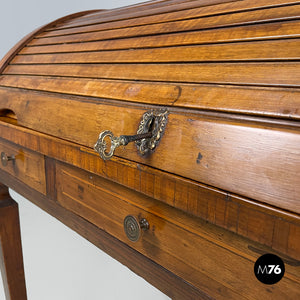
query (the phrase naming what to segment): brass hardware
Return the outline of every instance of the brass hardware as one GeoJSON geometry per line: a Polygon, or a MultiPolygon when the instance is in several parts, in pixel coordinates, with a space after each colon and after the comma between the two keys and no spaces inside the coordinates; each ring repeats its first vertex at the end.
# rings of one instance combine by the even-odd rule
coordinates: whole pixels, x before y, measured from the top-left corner
{"type": "Polygon", "coordinates": [[[140,154],[143,155],[153,152],[159,143],[162,136],[164,132],[167,121],[168,112],[165,108],[161,110],[151,110],[146,112],[143,116],[138,128],[136,135],[122,135],[116,138],[110,130],[106,130],[100,133],[99,137],[94,147],[95,150],[99,153],[100,157],[104,160],[110,159],[113,155],[116,148],[122,145],[126,146],[129,143],[134,141],[140,154]],[[107,137],[111,140],[111,146],[108,153],[107,151],[107,145],[104,139],[107,137]]]}
{"type": "Polygon", "coordinates": [[[136,146],[140,154],[144,155],[152,153],[159,143],[163,135],[168,120],[168,116],[169,112],[165,109],[158,110],[152,110],[145,112],[143,116],[138,129],[137,134],[140,134],[151,131],[153,135],[148,139],[144,139],[136,141],[136,146]]]}
{"type": "Polygon", "coordinates": [[[98,140],[94,147],[94,149],[98,152],[102,159],[106,160],[110,159],[113,155],[116,148],[122,145],[126,146],[129,142],[137,141],[137,140],[141,139],[150,138],[153,134],[150,132],[142,134],[132,135],[131,136],[127,135],[122,135],[119,137],[115,137],[111,131],[107,130],[106,130],[102,132],[101,132],[99,136],[98,140]],[[111,141],[111,147],[109,152],[108,153],[106,152],[107,148],[107,146],[105,140],[103,140],[107,137],[109,137],[111,141]]]}
{"type": "Polygon", "coordinates": [[[3,166],[7,166],[8,162],[11,161],[15,160],[15,156],[14,155],[8,156],[7,155],[5,152],[1,152],[1,161],[3,166]]]}
{"type": "Polygon", "coordinates": [[[129,215],[125,217],[124,222],[124,230],[126,234],[130,241],[135,242],[137,242],[140,238],[142,234],[142,232],[147,230],[149,229],[149,225],[148,221],[144,218],[138,220],[135,216],[129,215]]]}

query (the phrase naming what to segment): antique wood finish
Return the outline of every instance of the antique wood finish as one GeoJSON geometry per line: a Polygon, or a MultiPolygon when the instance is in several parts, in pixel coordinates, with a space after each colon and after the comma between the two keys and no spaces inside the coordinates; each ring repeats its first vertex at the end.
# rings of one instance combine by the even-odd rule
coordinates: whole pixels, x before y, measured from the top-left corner
{"type": "Polygon", "coordinates": [[[117,9],[85,12],[65,17],[39,29],[24,39],[0,62],[0,151],[16,159],[0,166],[0,181],[12,187],[142,276],[174,299],[256,299],[262,297],[278,299],[296,299],[299,294],[300,230],[300,137],[299,130],[300,108],[299,68],[300,46],[300,2],[283,0],[191,0],[154,1],[117,9]],[[148,109],[168,109],[168,123],[159,145],[150,156],[140,156],[133,143],[117,149],[111,160],[103,161],[93,148],[101,131],[111,130],[115,136],[135,134],[142,116],[148,109]],[[285,260],[287,274],[275,286],[263,286],[253,275],[253,264],[259,256],[268,252],[275,253],[285,260]],[[147,219],[150,227],[135,244],[124,233],[123,220],[128,215],[147,219]]]}
{"type": "MultiPolygon", "coordinates": [[[[145,165],[137,164],[118,158],[105,162],[99,159],[96,153],[88,148],[39,133],[7,123],[0,122],[0,130],[1,136],[25,148],[30,148],[37,152],[85,169],[93,173],[128,187],[194,215],[202,218],[236,233],[243,235],[297,259],[300,258],[300,246],[298,242],[294,243],[294,238],[300,234],[300,219],[298,214],[280,210],[265,204],[258,204],[257,202],[186,179],[151,168],[145,165]]],[[[51,187],[54,180],[47,175],[47,189],[52,191],[51,187]]],[[[51,168],[46,165],[47,171],[51,168]]]]}
{"type": "MultiPolygon", "coordinates": [[[[233,237],[219,231],[218,234],[223,236],[218,239],[214,232],[204,232],[212,229],[205,226],[199,220],[195,220],[169,208],[131,191],[117,186],[90,174],[76,171],[69,167],[57,165],[58,192],[57,199],[63,206],[90,221],[114,236],[133,247],[143,254],[148,257],[205,292],[216,298],[222,297],[227,298],[241,298],[245,295],[251,294],[253,298],[270,295],[267,287],[253,290],[257,278],[249,276],[249,272],[255,259],[249,259],[248,245],[243,245],[241,240],[235,241],[233,237]],[[128,240],[123,230],[123,221],[127,214],[132,214],[146,218],[150,225],[149,230],[145,232],[143,238],[135,244],[128,240]],[[235,242],[239,244],[239,249],[235,250],[235,242]],[[240,280],[235,281],[237,272],[240,280]],[[216,257],[222,257],[223,264],[216,257]],[[224,273],[227,273],[224,279],[224,273]]],[[[281,281],[282,287],[276,286],[274,292],[279,299],[297,296],[300,288],[298,281],[286,283],[286,289],[282,289],[284,283],[281,281]]],[[[299,270],[295,267],[296,277],[299,270]]]]}
{"type": "MultiPolygon", "coordinates": [[[[138,252],[89,222],[59,205],[55,201],[51,201],[51,197],[45,197],[45,195],[39,193],[12,176],[6,174],[0,170],[0,175],[3,180],[4,184],[9,186],[30,200],[42,209],[47,212],[78,233],[107,253],[122,263],[154,285],[173,299],[211,299],[211,297],[200,291],[184,281],[184,280],[150,260],[146,258],[138,252]]],[[[56,163],[49,159],[48,164],[56,163]]],[[[23,296],[22,300],[27,299],[23,296]]],[[[50,175],[55,176],[54,173],[50,175]]]]}
{"type": "Polygon", "coordinates": [[[27,300],[26,292],[24,272],[22,250],[20,233],[20,229],[18,209],[18,205],[14,200],[10,198],[7,187],[2,184],[0,186],[0,265],[6,298],[10,300],[27,300]]]}
{"type": "MultiPolygon", "coordinates": [[[[118,150],[117,155],[135,161],[213,186],[295,212],[300,212],[300,204],[296,196],[300,194],[300,186],[296,183],[300,182],[299,163],[299,149],[300,139],[298,123],[274,124],[267,125],[264,120],[230,119],[226,116],[218,115],[201,115],[191,112],[170,109],[168,128],[161,143],[161,150],[148,158],[141,157],[136,153],[134,145],[128,145],[124,151],[118,150]],[[176,146],[170,156],[170,145],[176,146]],[[181,134],[178,134],[179,123],[181,134]],[[286,151],[282,151],[283,144],[286,151]],[[201,160],[197,160],[200,154],[201,160]]],[[[17,119],[19,123],[32,128],[41,128],[40,131],[91,147],[95,144],[99,132],[109,128],[116,135],[135,133],[144,110],[144,106],[123,105],[113,106],[109,103],[97,103],[64,99],[51,99],[51,107],[47,106],[49,100],[33,95],[29,98],[25,93],[27,100],[11,98],[7,103],[8,107],[14,110],[18,117],[20,110],[28,112],[17,119]],[[57,126],[57,120],[61,121],[61,126],[57,126]],[[68,123],[70,127],[62,126],[68,123]],[[106,124],[111,124],[108,128],[106,124]]]]}
{"type": "Polygon", "coordinates": [[[4,141],[0,139],[0,145],[1,153],[5,153],[8,157],[9,156],[15,157],[12,161],[7,163],[7,165],[0,164],[0,169],[6,170],[6,172],[15,176],[28,185],[40,192],[46,195],[46,184],[45,173],[44,158],[42,155],[20,147],[4,141]]]}

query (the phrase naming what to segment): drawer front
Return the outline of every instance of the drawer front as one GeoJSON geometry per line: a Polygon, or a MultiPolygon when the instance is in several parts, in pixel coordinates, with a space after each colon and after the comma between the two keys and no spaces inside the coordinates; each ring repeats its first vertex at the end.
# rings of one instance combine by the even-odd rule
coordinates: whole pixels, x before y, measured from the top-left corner
{"type": "Polygon", "coordinates": [[[0,140],[0,146],[1,158],[0,169],[15,177],[29,186],[34,189],[41,193],[46,194],[46,188],[45,169],[44,156],[40,154],[3,140],[0,140]]]}
{"type": "MultiPolygon", "coordinates": [[[[243,120],[237,117],[235,120],[222,116],[217,117],[210,114],[195,114],[191,112],[171,109],[163,136],[155,152],[148,156],[142,158],[138,153],[136,147],[133,143],[117,148],[115,152],[116,156],[190,179],[261,202],[290,211],[300,213],[300,203],[299,199],[300,189],[300,152],[299,148],[300,140],[299,128],[264,123],[251,119],[243,120]]],[[[11,108],[16,111],[22,108],[27,113],[22,115],[22,125],[34,129],[38,128],[42,132],[89,147],[94,147],[100,132],[111,130],[115,136],[135,134],[137,130],[143,114],[148,110],[141,106],[130,105],[120,106],[110,104],[82,102],[31,95],[29,99],[23,94],[24,103],[30,103],[25,107],[11,103],[11,108]]],[[[9,97],[14,100],[13,95],[9,97]]]]}
{"type": "MultiPolygon", "coordinates": [[[[84,218],[141,253],[210,295],[219,299],[241,299],[246,295],[253,295],[253,299],[257,299],[262,296],[269,296],[268,287],[260,284],[255,277],[253,271],[254,263],[258,255],[249,250],[249,243],[233,234],[194,218],[166,205],[128,189],[86,172],[59,163],[56,168],[57,190],[57,200],[62,206],[84,218]],[[141,238],[133,243],[126,235],[123,224],[124,220],[129,215],[139,220],[146,219],[149,225],[147,230],[140,230],[141,238]]],[[[293,267],[288,267],[293,276],[288,275],[274,287],[274,299],[282,299],[296,296],[300,287],[299,283],[292,279],[299,276],[299,270],[293,267]]]]}

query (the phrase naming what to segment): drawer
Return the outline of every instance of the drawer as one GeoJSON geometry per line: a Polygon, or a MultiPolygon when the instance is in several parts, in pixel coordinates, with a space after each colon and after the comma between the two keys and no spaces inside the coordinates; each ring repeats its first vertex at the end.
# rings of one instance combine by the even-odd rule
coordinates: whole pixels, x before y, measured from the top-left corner
{"type": "MultiPolygon", "coordinates": [[[[294,123],[283,122],[283,124],[254,118],[233,116],[198,113],[191,111],[168,108],[169,112],[167,124],[162,139],[153,153],[148,156],[140,156],[134,143],[130,143],[125,147],[116,148],[115,156],[135,163],[144,165],[186,178],[289,211],[300,213],[300,204],[298,195],[300,194],[300,154],[299,150],[300,138],[298,125],[294,123]]],[[[25,107],[19,107],[11,106],[13,110],[21,109],[26,111],[22,119],[23,126],[85,146],[93,148],[101,131],[110,130],[115,136],[136,134],[143,114],[148,111],[145,107],[131,104],[123,105],[71,101],[66,99],[55,99],[51,96],[43,97],[36,95],[31,95],[29,100],[26,95],[22,95],[25,103],[30,103],[25,107]]],[[[7,95],[4,99],[18,97],[19,95],[7,95]]],[[[154,106],[148,108],[159,109],[154,106]]]]}
{"type": "Polygon", "coordinates": [[[45,169],[44,156],[40,154],[12,143],[6,141],[1,139],[0,142],[0,146],[1,158],[0,169],[15,177],[29,186],[43,194],[46,194],[46,188],[45,169]]]}
{"type": "MultiPolygon", "coordinates": [[[[56,169],[57,189],[57,200],[62,206],[87,220],[157,263],[208,294],[219,299],[241,299],[246,295],[252,295],[253,299],[270,296],[269,288],[259,283],[255,277],[253,270],[254,264],[259,255],[250,250],[249,241],[199,219],[188,215],[153,199],[102,178],[58,162],[56,169]],[[141,237],[136,241],[130,240],[124,230],[125,219],[128,225],[127,230],[131,238],[137,233],[141,237]],[[134,230],[140,221],[144,221],[145,229],[134,230]]],[[[274,294],[274,299],[284,299],[296,297],[300,287],[299,280],[299,267],[286,266],[287,275],[278,283],[272,287],[274,294]]],[[[258,246],[251,243],[253,249],[258,246]]]]}

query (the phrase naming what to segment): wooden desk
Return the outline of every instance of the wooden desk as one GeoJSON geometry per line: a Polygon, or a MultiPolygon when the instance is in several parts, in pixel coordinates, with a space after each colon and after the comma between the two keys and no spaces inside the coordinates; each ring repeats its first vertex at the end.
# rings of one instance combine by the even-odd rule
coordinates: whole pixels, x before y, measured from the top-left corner
{"type": "MultiPolygon", "coordinates": [[[[0,149],[3,154],[0,169],[0,181],[20,193],[174,299],[295,299],[299,296],[300,224],[299,76],[299,40],[299,4],[282,0],[246,1],[189,1],[172,0],[152,2],[114,10],[85,12],[65,17],[37,30],[24,39],[0,62],[0,149]],[[285,262],[285,275],[277,284],[267,285],[259,282],[254,273],[254,263],[264,253],[275,253],[285,262]],[[128,145],[123,135],[150,134],[128,145]],[[109,144],[118,145],[113,156],[108,158],[109,144]]],[[[22,295],[15,299],[25,299],[24,284],[17,284],[22,295]]],[[[20,256],[18,269],[22,269],[20,256]]],[[[13,241],[19,244],[18,235],[13,241]]]]}

